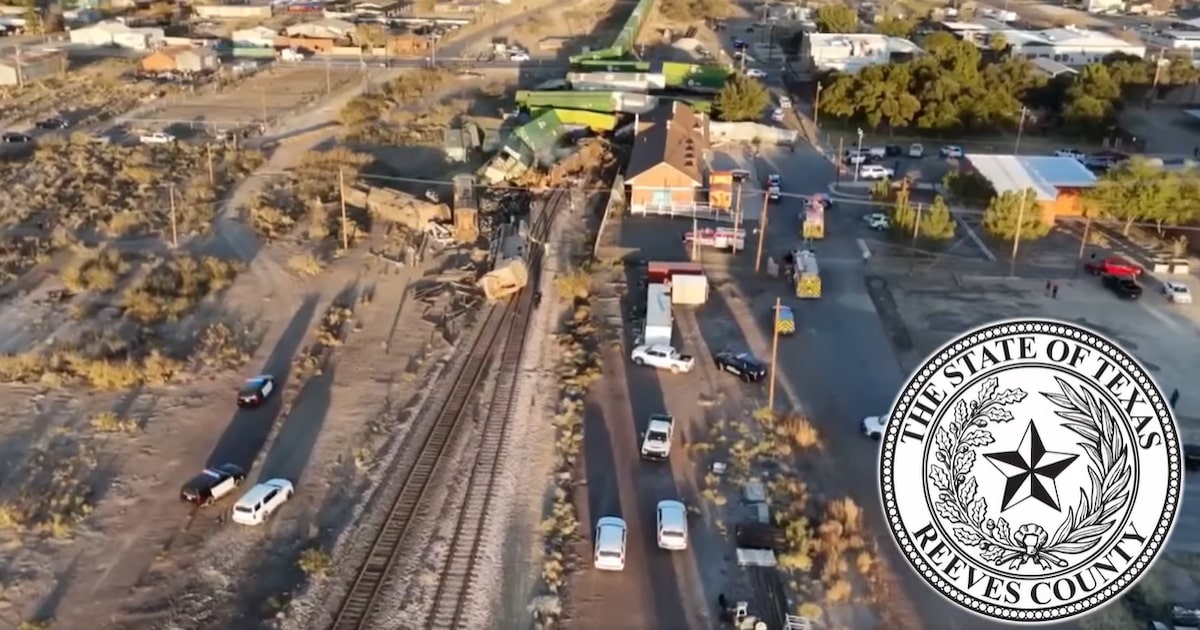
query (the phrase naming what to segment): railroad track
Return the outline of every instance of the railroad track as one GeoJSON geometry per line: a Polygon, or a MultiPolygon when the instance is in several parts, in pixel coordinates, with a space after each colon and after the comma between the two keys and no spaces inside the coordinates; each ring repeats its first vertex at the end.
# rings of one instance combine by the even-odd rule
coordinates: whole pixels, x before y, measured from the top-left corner
{"type": "MultiPolygon", "coordinates": [[[[502,472],[503,453],[517,398],[521,361],[528,331],[527,323],[534,306],[533,291],[524,291],[516,297],[511,315],[517,323],[510,328],[498,361],[491,403],[481,424],[482,434],[450,546],[440,574],[428,626],[435,629],[455,629],[463,626],[462,619],[480,558],[482,543],[498,479],[502,472]]],[[[534,241],[543,241],[566,192],[555,192],[545,203],[537,224],[532,231],[534,241]]],[[[543,250],[539,245],[529,248],[530,284],[537,282],[543,250]]]]}
{"type": "MultiPolygon", "coordinates": [[[[462,420],[471,416],[471,402],[488,373],[493,351],[501,341],[512,341],[518,334],[513,329],[521,329],[519,346],[523,345],[526,318],[515,316],[523,308],[527,314],[533,291],[521,291],[515,298],[507,302],[488,307],[483,316],[483,322],[445,399],[441,404],[433,424],[423,441],[400,489],[387,511],[386,519],[372,543],[366,559],[337,611],[331,630],[366,630],[389,575],[401,554],[402,545],[419,510],[462,420]]],[[[562,195],[555,193],[544,209],[533,229],[535,240],[543,238],[562,195]]],[[[537,279],[537,267],[530,264],[530,283],[537,279]]],[[[515,393],[515,380],[506,390],[509,400],[515,393]]],[[[540,247],[533,250],[540,261],[540,247]]]]}

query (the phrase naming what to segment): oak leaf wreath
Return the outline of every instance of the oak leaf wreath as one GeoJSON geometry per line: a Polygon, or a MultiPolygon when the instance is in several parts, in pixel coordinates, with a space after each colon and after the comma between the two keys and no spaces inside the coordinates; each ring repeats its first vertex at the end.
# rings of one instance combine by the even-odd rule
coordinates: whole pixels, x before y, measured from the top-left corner
{"type": "Polygon", "coordinates": [[[994,438],[987,428],[990,423],[1006,423],[1014,418],[1009,406],[1023,400],[1027,394],[1019,388],[998,391],[998,379],[992,376],[983,383],[975,401],[959,401],[954,409],[955,420],[937,431],[935,438],[935,457],[939,463],[930,467],[930,479],[938,491],[933,509],[953,528],[953,535],[961,544],[980,549],[981,557],[995,565],[1016,569],[1032,561],[1045,569],[1068,566],[1062,555],[1084,552],[1097,544],[1114,526],[1118,512],[1127,504],[1131,488],[1132,468],[1129,463],[1129,446],[1109,405],[1089,391],[1077,389],[1056,376],[1061,393],[1042,392],[1043,396],[1059,408],[1055,413],[1065,421],[1064,426],[1083,439],[1079,443],[1087,457],[1090,486],[1084,489],[1076,505],[1068,509],[1066,518],[1051,536],[1038,524],[1025,523],[1014,530],[1006,518],[988,519],[987,498],[978,495],[977,481],[971,473],[976,457],[976,449],[994,443],[994,438]]]}

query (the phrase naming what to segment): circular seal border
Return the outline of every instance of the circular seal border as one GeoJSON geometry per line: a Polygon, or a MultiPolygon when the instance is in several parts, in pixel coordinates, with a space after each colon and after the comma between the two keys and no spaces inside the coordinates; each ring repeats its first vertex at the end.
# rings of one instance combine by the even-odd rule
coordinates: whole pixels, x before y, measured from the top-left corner
{"type": "Polygon", "coordinates": [[[910,376],[893,404],[883,437],[879,465],[880,500],[890,533],[913,570],[940,595],[966,610],[982,617],[1031,625],[1062,621],[1099,608],[1136,583],[1157,558],[1170,535],[1178,516],[1182,474],[1182,451],[1177,424],[1172,410],[1163,399],[1160,388],[1140,361],[1096,331],[1077,324],[1048,318],[1000,320],[966,332],[945,344],[923,362],[920,368],[910,376]],[[933,569],[915,549],[915,544],[901,521],[895,498],[891,468],[903,418],[914,395],[951,356],[957,355],[966,348],[996,337],[1021,333],[1055,334],[1074,339],[1099,350],[1131,373],[1136,373],[1139,385],[1147,390],[1149,401],[1163,427],[1164,448],[1169,450],[1169,480],[1165,509],[1152,535],[1147,535],[1146,547],[1127,570],[1101,590],[1078,602],[1042,610],[1018,609],[983,601],[957,588],[933,569]]]}

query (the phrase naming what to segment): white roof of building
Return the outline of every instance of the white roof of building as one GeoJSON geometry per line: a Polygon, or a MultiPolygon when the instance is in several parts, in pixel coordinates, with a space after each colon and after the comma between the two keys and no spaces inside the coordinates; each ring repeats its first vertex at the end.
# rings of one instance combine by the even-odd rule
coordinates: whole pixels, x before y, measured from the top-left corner
{"type": "Polygon", "coordinates": [[[889,52],[894,53],[914,53],[921,52],[921,48],[912,41],[898,37],[887,37],[887,44],[889,52]]]}
{"type": "Polygon", "coordinates": [[[1129,43],[1106,33],[1074,27],[1065,27],[1048,29],[1040,32],[1043,38],[1055,45],[1072,45],[1124,47],[1133,45],[1129,43]]]}
{"type": "Polygon", "coordinates": [[[1013,29],[1004,29],[1006,30],[992,32],[995,34],[1001,35],[1008,44],[1017,48],[1028,45],[1035,45],[1048,46],[1052,43],[1042,36],[1039,32],[1013,29]]]}
{"type": "Polygon", "coordinates": [[[1035,69],[1043,73],[1052,78],[1064,74],[1077,74],[1076,70],[1066,65],[1048,58],[1038,57],[1030,60],[1035,69]]]}
{"type": "Polygon", "coordinates": [[[941,23],[944,27],[953,31],[973,31],[977,32],[991,30],[988,26],[972,22],[950,21],[943,21],[941,23]]]}
{"type": "Polygon", "coordinates": [[[126,33],[131,32],[134,30],[128,26],[114,20],[106,20],[78,30],[94,30],[112,33],[126,33]]]}
{"type": "Polygon", "coordinates": [[[1058,198],[1058,188],[1087,188],[1095,185],[1096,176],[1084,167],[1082,163],[1072,157],[999,155],[995,154],[966,154],[966,158],[979,174],[989,180],[997,193],[1012,192],[1020,193],[1027,189],[1034,189],[1039,201],[1052,201],[1058,198]]]}
{"type": "Polygon", "coordinates": [[[907,39],[870,33],[843,34],[831,33],[813,33],[805,36],[813,48],[827,48],[860,46],[867,45],[873,49],[885,48],[890,53],[910,53],[921,52],[919,46],[907,39]]]}

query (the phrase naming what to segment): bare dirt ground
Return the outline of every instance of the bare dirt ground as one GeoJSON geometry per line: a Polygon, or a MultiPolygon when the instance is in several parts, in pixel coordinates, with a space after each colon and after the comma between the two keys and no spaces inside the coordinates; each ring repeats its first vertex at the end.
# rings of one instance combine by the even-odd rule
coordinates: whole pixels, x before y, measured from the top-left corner
{"type": "Polygon", "coordinates": [[[314,102],[328,94],[341,92],[353,83],[363,81],[363,72],[341,68],[326,69],[309,65],[280,65],[262,70],[223,89],[201,97],[171,104],[159,110],[133,120],[137,126],[159,129],[170,126],[201,128],[211,126],[221,129],[232,129],[265,122],[269,125],[280,118],[311,106],[314,102]]]}
{"type": "Polygon", "coordinates": [[[136,70],[135,62],[125,59],[102,59],[69,71],[61,76],[23,86],[8,86],[0,89],[0,121],[6,126],[22,128],[30,126],[37,120],[52,116],[59,116],[75,125],[85,124],[126,111],[140,104],[180,90],[179,86],[166,86],[147,81],[138,81],[123,76],[136,70]]]}

